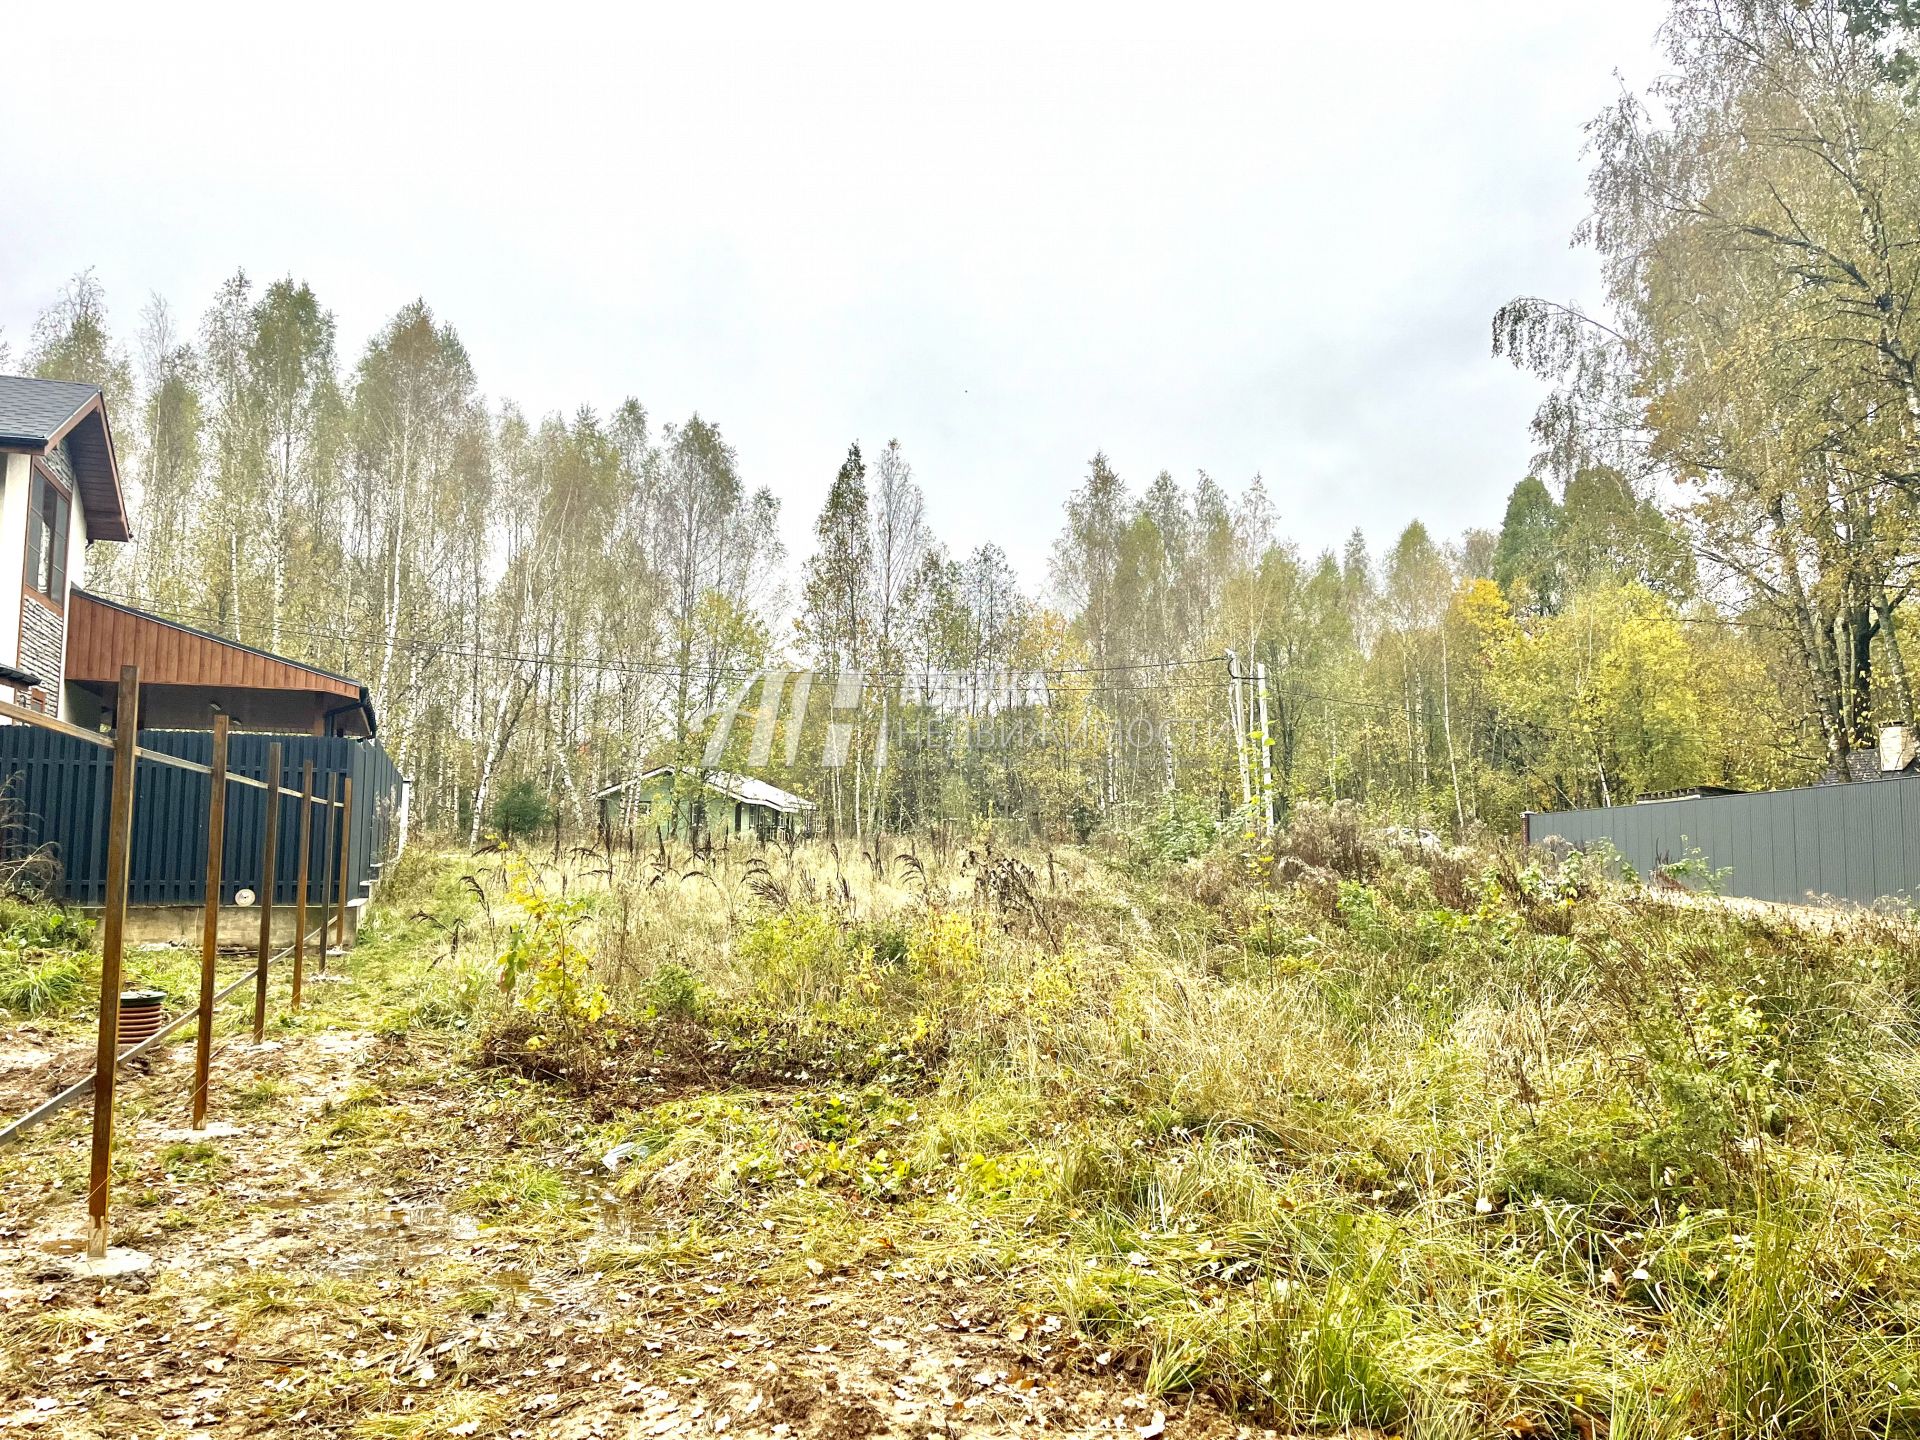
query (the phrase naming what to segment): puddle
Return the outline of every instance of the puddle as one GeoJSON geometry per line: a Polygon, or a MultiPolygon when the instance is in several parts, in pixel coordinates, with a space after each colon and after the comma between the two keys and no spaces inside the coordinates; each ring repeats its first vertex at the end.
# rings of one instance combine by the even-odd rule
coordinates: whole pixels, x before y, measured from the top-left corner
{"type": "Polygon", "coordinates": [[[386,1205],[385,1216],[386,1222],[403,1229],[417,1228],[424,1226],[443,1226],[448,1223],[449,1217],[446,1207],[438,1202],[427,1202],[411,1204],[396,1202],[386,1205]]]}
{"type": "Polygon", "coordinates": [[[293,1193],[264,1196],[254,1203],[264,1208],[274,1210],[289,1210],[304,1209],[329,1204],[360,1192],[342,1188],[298,1191],[293,1193]]]}
{"type": "Polygon", "coordinates": [[[602,1236],[628,1242],[634,1241],[639,1231],[638,1217],[634,1214],[634,1208],[610,1190],[600,1190],[595,1197],[597,1229],[602,1236]]]}

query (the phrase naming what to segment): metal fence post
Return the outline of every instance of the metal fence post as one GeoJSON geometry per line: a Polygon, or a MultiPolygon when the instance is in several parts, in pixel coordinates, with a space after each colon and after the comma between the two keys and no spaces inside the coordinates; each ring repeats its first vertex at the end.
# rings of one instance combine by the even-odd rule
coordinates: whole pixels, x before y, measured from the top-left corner
{"type": "Polygon", "coordinates": [[[327,779],[325,802],[321,812],[320,877],[321,916],[319,927],[319,958],[321,976],[327,973],[329,939],[331,923],[333,840],[333,813],[336,801],[337,777],[329,772],[327,779]]]}
{"type": "Polygon", "coordinates": [[[205,1129],[210,1070],[219,915],[223,874],[223,856],[229,727],[230,717],[224,713],[215,713],[213,727],[205,885],[202,956],[191,1128],[197,1132],[205,1129]]]}
{"type": "Polygon", "coordinates": [[[107,1248],[122,957],[129,882],[130,841],[135,793],[140,685],[138,666],[122,666],[116,700],[113,776],[102,926],[102,961],[88,1204],[87,1255],[94,1260],[104,1258],[107,1248]]]}
{"type": "Polygon", "coordinates": [[[353,784],[352,775],[344,776],[340,816],[338,856],[338,908],[336,920],[336,943],[343,951],[346,947],[347,911],[347,893],[351,852],[351,838],[350,831],[353,784]]]}
{"type": "Polygon", "coordinates": [[[300,832],[295,898],[296,919],[291,987],[291,1007],[297,1011],[301,1002],[307,928],[309,872],[310,868],[313,817],[314,763],[309,759],[303,762],[302,787],[299,816],[300,832]]]}
{"type": "Polygon", "coordinates": [[[261,911],[257,959],[253,1036],[256,1047],[264,1042],[264,1036],[275,892],[277,881],[277,849],[280,791],[282,783],[282,743],[276,741],[269,744],[266,771],[268,786],[265,798],[261,869],[262,878],[258,901],[261,911]]]}

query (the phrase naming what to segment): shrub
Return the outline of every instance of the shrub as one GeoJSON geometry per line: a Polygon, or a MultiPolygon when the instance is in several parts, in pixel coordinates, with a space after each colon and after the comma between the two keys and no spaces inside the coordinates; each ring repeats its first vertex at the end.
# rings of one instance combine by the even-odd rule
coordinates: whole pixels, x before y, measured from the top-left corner
{"type": "Polygon", "coordinates": [[[37,956],[15,952],[0,954],[0,1007],[20,1015],[35,1016],[61,1011],[83,999],[90,992],[85,975],[76,959],[70,955],[37,956]]]}
{"type": "Polygon", "coordinates": [[[697,1017],[702,1007],[704,988],[698,978],[680,964],[668,962],[657,969],[647,986],[648,1003],[655,1014],[674,1019],[692,1019],[697,1017]]]}
{"type": "Polygon", "coordinates": [[[506,840],[531,834],[550,822],[553,811],[548,799],[531,780],[518,780],[500,791],[489,806],[488,817],[493,828],[506,840]]]}
{"type": "Polygon", "coordinates": [[[508,945],[499,959],[501,988],[530,1010],[553,1012],[565,1020],[597,1021],[607,1008],[606,994],[593,978],[590,957],[575,935],[589,908],[583,898],[550,895],[518,862],[510,875],[508,898],[520,907],[524,920],[511,928],[508,945]],[[523,995],[517,991],[523,978],[529,982],[523,995]]]}
{"type": "Polygon", "coordinates": [[[1219,823],[1208,806],[1197,798],[1181,793],[1169,797],[1166,809],[1138,831],[1133,848],[1140,862],[1150,865],[1183,864],[1204,854],[1213,847],[1220,835],[1219,823]]]}
{"type": "Polygon", "coordinates": [[[1292,857],[1309,869],[1329,871],[1347,880],[1369,880],[1381,868],[1381,849],[1369,832],[1362,810],[1351,801],[1341,801],[1328,805],[1304,801],[1295,807],[1288,828],[1275,838],[1275,857],[1292,857]]]}
{"type": "Polygon", "coordinates": [[[739,954],[754,967],[755,988],[768,1003],[803,1014],[839,997],[846,978],[847,947],[845,934],[825,911],[809,907],[786,911],[759,922],[740,940],[739,954]]]}

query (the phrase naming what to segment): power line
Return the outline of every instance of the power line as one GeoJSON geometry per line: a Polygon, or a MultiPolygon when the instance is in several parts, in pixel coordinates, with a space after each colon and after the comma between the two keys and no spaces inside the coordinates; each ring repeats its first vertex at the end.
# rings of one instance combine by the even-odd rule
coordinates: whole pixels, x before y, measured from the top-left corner
{"type": "MultiPolygon", "coordinates": [[[[1093,666],[1000,667],[1006,672],[1042,674],[1050,693],[1131,695],[1215,691],[1233,679],[1229,657],[1224,654],[1093,666]],[[1220,678],[1170,679],[1148,683],[1075,685],[1055,683],[1052,676],[1115,675],[1195,669],[1216,665],[1227,667],[1220,678]]],[[[749,682],[772,670],[803,668],[773,664],[752,668],[691,665],[685,669],[670,664],[606,657],[501,651],[397,634],[393,648],[415,655],[491,661],[564,670],[654,678],[749,682]]],[[[1398,704],[1299,688],[1273,676],[1276,697],[1290,703],[1310,702],[1346,708],[1391,713],[1401,708],[1398,704]]],[[[385,634],[353,630],[327,630],[282,621],[281,632],[333,644],[356,643],[383,648],[388,642],[385,634]]],[[[167,612],[149,609],[149,615],[183,624],[223,624],[226,617],[212,610],[167,612]]],[[[864,680],[924,682],[930,677],[926,671],[868,671],[861,671],[864,680]]],[[[1786,629],[1727,617],[1675,617],[1684,624],[1723,624],[1739,628],[1786,629]]],[[[103,590],[90,592],[119,603],[140,606],[136,598],[103,590]]],[[[938,676],[970,673],[936,668],[931,673],[938,676]]]]}
{"type": "MultiPolygon", "coordinates": [[[[606,657],[501,651],[412,636],[395,635],[392,647],[410,653],[515,664],[638,675],[658,678],[750,681],[769,670],[801,668],[773,664],[754,667],[691,665],[684,668],[665,663],[606,657]]],[[[1095,666],[999,666],[1011,673],[1037,673],[1049,679],[1049,688],[1090,693],[1114,686],[1055,686],[1049,677],[1057,675],[1097,675],[1181,670],[1226,663],[1224,654],[1095,666]]],[[[390,642],[384,634],[352,630],[328,630],[282,621],[280,632],[315,641],[384,647],[390,642]]],[[[228,618],[214,610],[144,611],[160,619],[186,625],[220,625],[228,618]]],[[[929,671],[861,671],[863,678],[878,681],[925,681],[929,671]]],[[[1192,681],[1128,686],[1128,691],[1213,688],[1220,681],[1192,681]]],[[[102,590],[90,592],[117,603],[140,607],[142,602],[130,596],[102,590]]],[[[934,667],[933,675],[954,674],[953,670],[934,667]]]]}

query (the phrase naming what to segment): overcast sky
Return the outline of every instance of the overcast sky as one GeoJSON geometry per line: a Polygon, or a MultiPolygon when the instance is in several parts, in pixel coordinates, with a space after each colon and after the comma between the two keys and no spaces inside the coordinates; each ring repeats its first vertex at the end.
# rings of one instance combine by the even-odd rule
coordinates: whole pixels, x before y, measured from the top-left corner
{"type": "Polygon", "coordinates": [[[1416,514],[1442,535],[1492,523],[1531,452],[1526,426],[1541,387],[1488,356],[1490,312],[1513,293],[1592,294],[1593,263],[1566,243],[1582,208],[1581,126],[1617,89],[1655,72],[1656,1],[1380,3],[1368,7],[1039,5],[1019,6],[480,8],[91,5],[10,8],[0,159],[0,335],[19,353],[35,316],[73,271],[94,265],[128,341],[148,292],[161,291],[191,326],[226,273],[306,278],[337,317],[346,361],[398,306],[420,295],[464,337],[486,392],[537,413],[639,397],[658,421],[702,412],[733,440],[748,482],[776,490],[798,550],[847,443],[900,439],[929,495],[932,522],[956,551],[992,539],[1038,584],[1064,499],[1099,448],[1133,484],[1205,470],[1233,489],[1262,472],[1289,534],[1315,549],[1362,524],[1378,550],[1416,514]]]}

